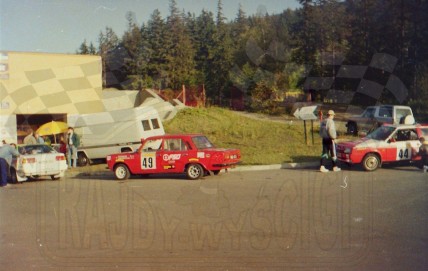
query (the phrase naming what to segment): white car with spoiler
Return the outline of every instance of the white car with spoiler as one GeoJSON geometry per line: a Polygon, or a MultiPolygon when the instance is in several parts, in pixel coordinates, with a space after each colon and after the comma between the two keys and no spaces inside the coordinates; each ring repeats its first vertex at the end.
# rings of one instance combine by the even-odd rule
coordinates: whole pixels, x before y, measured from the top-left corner
{"type": "Polygon", "coordinates": [[[18,157],[13,159],[10,170],[12,184],[25,181],[29,178],[38,178],[44,176],[50,176],[53,181],[63,177],[68,167],[66,161],[64,154],[58,152],[48,145],[42,144],[37,144],[33,145],[26,145],[18,146],[18,150],[21,155],[18,157]]]}

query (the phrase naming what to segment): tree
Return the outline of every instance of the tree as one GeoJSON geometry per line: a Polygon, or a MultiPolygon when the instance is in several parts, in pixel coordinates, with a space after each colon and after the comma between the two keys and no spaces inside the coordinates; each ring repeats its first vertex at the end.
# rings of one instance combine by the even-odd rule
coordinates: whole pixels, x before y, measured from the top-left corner
{"type": "Polygon", "coordinates": [[[226,91],[230,83],[229,74],[231,70],[233,62],[233,45],[228,26],[224,22],[225,18],[223,14],[221,0],[218,0],[216,22],[216,30],[213,36],[213,45],[209,53],[211,62],[211,67],[208,74],[209,81],[207,83],[207,95],[210,97],[215,99],[218,104],[222,104],[222,97],[227,94],[226,91]]]}
{"type": "Polygon", "coordinates": [[[196,52],[195,57],[196,70],[198,71],[200,78],[197,83],[200,84],[205,84],[205,82],[209,81],[208,75],[210,70],[212,66],[212,61],[210,57],[210,53],[214,44],[214,34],[216,30],[216,26],[213,18],[213,14],[204,10],[203,9],[201,15],[197,17],[194,25],[194,29],[190,32],[194,33],[193,37],[193,41],[194,47],[196,52]]]}
{"type": "Polygon", "coordinates": [[[80,54],[84,54],[82,55],[89,54],[89,47],[88,47],[86,39],[85,39],[83,43],[81,44],[77,53],[80,54]]]}
{"type": "Polygon", "coordinates": [[[170,0],[170,14],[167,19],[167,27],[168,31],[165,40],[165,46],[167,49],[165,70],[167,74],[166,82],[168,86],[174,89],[180,89],[182,85],[192,82],[195,71],[195,66],[194,59],[195,53],[187,27],[184,22],[182,15],[179,12],[175,0],[170,0]]]}
{"type": "Polygon", "coordinates": [[[152,14],[145,30],[143,36],[147,38],[148,44],[147,52],[147,56],[149,60],[147,70],[147,75],[152,81],[152,87],[156,88],[161,89],[167,86],[166,83],[167,74],[166,71],[166,64],[167,52],[168,48],[165,46],[166,36],[166,25],[164,20],[161,16],[160,12],[156,9],[152,14]]]}
{"type": "Polygon", "coordinates": [[[147,73],[147,63],[148,61],[144,52],[147,46],[146,44],[147,40],[143,39],[143,35],[141,29],[139,28],[134,20],[134,14],[130,12],[127,15],[128,24],[128,28],[123,35],[121,44],[125,50],[126,54],[124,60],[124,72],[128,81],[127,85],[133,89],[140,89],[145,87],[144,81],[142,80],[143,76],[147,73]]]}
{"type": "Polygon", "coordinates": [[[113,72],[119,69],[118,64],[117,66],[118,61],[117,54],[113,51],[118,47],[119,43],[119,39],[114,32],[112,28],[106,26],[105,33],[101,31],[98,38],[99,42],[99,53],[101,57],[102,61],[102,69],[103,87],[107,87],[107,76],[106,76],[108,72],[113,72]]]}

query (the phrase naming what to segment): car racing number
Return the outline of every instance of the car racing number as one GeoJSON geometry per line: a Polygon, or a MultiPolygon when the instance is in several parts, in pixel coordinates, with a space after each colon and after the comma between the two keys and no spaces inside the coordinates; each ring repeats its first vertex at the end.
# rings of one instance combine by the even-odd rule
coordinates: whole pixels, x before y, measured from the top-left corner
{"type": "Polygon", "coordinates": [[[411,146],[406,144],[404,145],[405,144],[401,145],[401,144],[397,146],[397,150],[396,159],[397,161],[404,160],[410,160],[412,155],[411,146]]]}
{"type": "Polygon", "coordinates": [[[141,167],[143,170],[152,169],[156,169],[156,153],[152,153],[148,152],[148,153],[143,152],[141,156],[141,167]]]}

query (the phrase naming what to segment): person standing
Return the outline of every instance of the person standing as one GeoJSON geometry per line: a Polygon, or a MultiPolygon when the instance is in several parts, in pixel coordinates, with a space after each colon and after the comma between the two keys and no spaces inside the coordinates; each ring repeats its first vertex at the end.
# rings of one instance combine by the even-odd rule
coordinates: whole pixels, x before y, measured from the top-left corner
{"type": "Polygon", "coordinates": [[[36,144],[38,143],[35,137],[34,138],[34,133],[32,129],[30,129],[28,130],[28,134],[25,138],[24,137],[23,144],[27,145],[36,144]]]}
{"type": "Polygon", "coordinates": [[[34,135],[35,138],[37,143],[40,144],[44,144],[45,142],[43,138],[36,132],[34,135]]]}
{"type": "Polygon", "coordinates": [[[12,161],[12,157],[14,156],[18,157],[20,155],[16,148],[15,148],[8,144],[3,144],[5,145],[0,146],[0,176],[1,174],[0,181],[0,185],[1,187],[5,187],[8,185],[7,180],[9,173],[9,168],[12,161]]]}
{"type": "Polygon", "coordinates": [[[74,132],[74,128],[70,127],[68,127],[67,137],[66,141],[67,145],[67,155],[68,165],[70,169],[73,165],[74,168],[77,167],[77,148],[78,148],[80,144],[80,140],[78,135],[74,132]],[[73,160],[73,164],[72,165],[72,160],[73,160]]]}
{"type": "Polygon", "coordinates": [[[321,122],[320,133],[321,138],[322,136],[322,152],[320,164],[320,171],[324,173],[330,171],[326,167],[327,162],[330,156],[333,166],[333,171],[337,172],[341,170],[337,165],[336,149],[335,145],[335,141],[337,137],[337,134],[335,126],[334,119],[335,114],[333,110],[329,110],[326,119],[321,122]]]}
{"type": "Polygon", "coordinates": [[[423,170],[424,173],[428,172],[428,142],[424,137],[420,137],[419,140],[421,144],[420,148],[419,149],[419,153],[417,154],[421,155],[421,159],[423,170]]]}

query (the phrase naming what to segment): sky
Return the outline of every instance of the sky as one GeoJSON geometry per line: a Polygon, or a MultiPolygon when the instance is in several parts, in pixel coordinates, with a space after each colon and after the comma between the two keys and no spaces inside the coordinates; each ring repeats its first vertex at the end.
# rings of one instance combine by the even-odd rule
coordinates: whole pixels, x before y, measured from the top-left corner
{"type": "MultiPolygon", "coordinates": [[[[93,42],[97,46],[97,39],[101,31],[105,31],[105,27],[111,27],[120,38],[127,27],[126,13],[130,11],[135,12],[135,17],[139,25],[149,20],[150,16],[156,8],[160,11],[163,18],[168,17],[170,0],[0,0],[0,50],[5,51],[34,52],[61,53],[75,53],[86,38],[88,43],[93,42]]],[[[271,14],[277,14],[288,8],[294,9],[299,7],[298,0],[223,0],[223,14],[229,20],[235,19],[240,4],[247,15],[257,14],[261,11],[271,14]]],[[[216,15],[217,9],[217,0],[176,0],[177,5],[180,10],[193,13],[197,16],[204,10],[211,11],[216,15]]]]}

